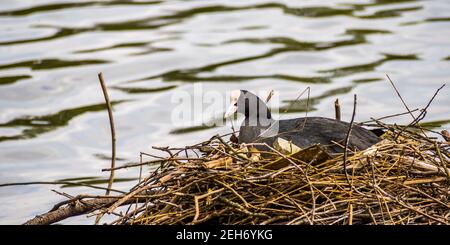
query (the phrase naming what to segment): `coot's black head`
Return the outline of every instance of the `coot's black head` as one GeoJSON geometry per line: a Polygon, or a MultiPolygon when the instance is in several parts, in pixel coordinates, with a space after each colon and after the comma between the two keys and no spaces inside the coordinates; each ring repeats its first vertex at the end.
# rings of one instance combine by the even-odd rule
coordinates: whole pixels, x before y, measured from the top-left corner
{"type": "Polygon", "coordinates": [[[231,103],[226,113],[225,114],[225,118],[232,116],[236,112],[244,114],[246,119],[258,119],[258,121],[263,121],[268,119],[272,120],[270,111],[264,101],[262,100],[254,94],[246,90],[235,90],[231,92],[231,103]]]}

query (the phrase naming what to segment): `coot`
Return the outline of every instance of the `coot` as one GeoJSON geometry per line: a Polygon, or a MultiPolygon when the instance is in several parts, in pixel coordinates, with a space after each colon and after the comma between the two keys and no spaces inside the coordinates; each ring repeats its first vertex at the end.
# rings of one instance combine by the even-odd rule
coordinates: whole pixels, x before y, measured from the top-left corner
{"type": "MultiPolygon", "coordinates": [[[[236,111],[245,115],[245,119],[240,127],[238,141],[240,143],[264,142],[271,146],[278,137],[280,137],[302,148],[306,148],[315,144],[320,144],[325,147],[331,153],[340,153],[344,151],[343,145],[350,125],[350,123],[339,121],[333,119],[321,117],[309,117],[280,120],[273,119],[270,111],[265,102],[252,93],[245,90],[236,90],[231,93],[231,104],[224,117],[232,116],[236,111]]],[[[363,150],[380,141],[380,138],[370,131],[360,126],[353,124],[348,147],[355,150],[363,150]]]]}

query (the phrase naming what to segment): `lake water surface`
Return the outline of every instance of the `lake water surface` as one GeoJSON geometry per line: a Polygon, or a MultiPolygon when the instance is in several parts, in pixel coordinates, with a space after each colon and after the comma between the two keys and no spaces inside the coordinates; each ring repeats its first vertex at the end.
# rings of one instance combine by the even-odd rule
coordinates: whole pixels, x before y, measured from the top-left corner
{"type": "MultiPolygon", "coordinates": [[[[334,99],[340,98],[343,118],[349,121],[353,104],[353,93],[358,95],[356,120],[360,121],[406,111],[385,77],[389,74],[411,108],[424,107],[438,87],[450,79],[450,0],[413,1],[365,0],[360,1],[344,0],[335,1],[303,0],[276,1],[256,0],[237,1],[217,0],[178,1],[16,0],[1,0],[0,5],[0,183],[67,180],[104,186],[109,173],[100,171],[110,165],[110,131],[102,93],[97,78],[97,73],[103,72],[114,107],[117,137],[118,165],[139,161],[139,151],[151,152],[151,146],[182,146],[210,138],[213,134],[229,132],[230,126],[207,128],[193,118],[191,127],[181,127],[173,123],[171,112],[178,105],[172,101],[173,95],[183,90],[191,93],[196,89],[225,93],[233,89],[276,90],[281,100],[273,105],[279,110],[290,106],[301,91],[311,87],[310,115],[334,117],[334,99]]],[[[55,189],[73,195],[80,193],[102,194],[102,191],[53,185],[26,185],[0,188],[0,224],[19,224],[39,213],[45,212],[63,198],[50,190],[55,189]]],[[[425,120],[442,129],[450,129],[450,89],[446,86],[434,101],[425,120]]],[[[125,189],[135,183],[136,170],[118,171],[114,188],[125,189]]],[[[304,115],[305,103],[294,103],[289,113],[280,115],[286,118],[304,115]]],[[[80,223],[92,224],[92,220],[82,216],[61,222],[65,224],[80,223]]],[[[226,108],[216,106],[210,120],[216,120],[226,108]]],[[[395,120],[400,123],[408,123],[412,118],[405,116],[395,120]]]]}

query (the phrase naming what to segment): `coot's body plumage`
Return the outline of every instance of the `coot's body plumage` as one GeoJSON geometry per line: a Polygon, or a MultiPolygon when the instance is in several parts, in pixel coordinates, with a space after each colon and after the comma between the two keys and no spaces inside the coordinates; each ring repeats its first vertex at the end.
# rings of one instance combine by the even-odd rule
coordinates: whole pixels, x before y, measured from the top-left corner
{"type": "MultiPolygon", "coordinates": [[[[232,92],[232,104],[225,116],[229,116],[237,111],[245,115],[245,119],[240,128],[238,141],[241,143],[252,143],[256,142],[263,143],[273,146],[274,141],[279,137],[293,143],[301,148],[305,148],[317,144],[324,146],[331,153],[339,153],[344,151],[343,146],[351,123],[344,122],[322,117],[313,117],[297,118],[282,120],[276,120],[272,118],[270,111],[264,102],[255,95],[245,90],[241,90],[232,92]]],[[[353,124],[348,146],[350,149],[363,150],[380,141],[380,138],[370,131],[360,126],[353,124]]]]}
{"type": "MultiPolygon", "coordinates": [[[[240,129],[238,140],[241,143],[264,142],[271,146],[278,137],[291,142],[301,148],[306,148],[315,144],[320,144],[326,147],[330,153],[336,153],[343,152],[343,147],[347,134],[350,123],[339,121],[332,119],[320,117],[308,117],[306,118],[297,118],[284,120],[274,121],[274,124],[279,123],[278,134],[271,136],[265,137],[264,134],[268,127],[256,126],[247,126],[244,122],[240,129]]],[[[351,149],[363,150],[380,141],[380,140],[373,132],[354,124],[350,135],[348,147],[351,149]]]]}

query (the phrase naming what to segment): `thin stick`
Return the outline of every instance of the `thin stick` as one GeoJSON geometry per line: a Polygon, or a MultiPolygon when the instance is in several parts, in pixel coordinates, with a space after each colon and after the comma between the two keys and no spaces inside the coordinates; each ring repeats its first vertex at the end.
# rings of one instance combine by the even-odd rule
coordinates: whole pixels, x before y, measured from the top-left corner
{"type": "Polygon", "coordinates": [[[306,110],[305,114],[305,118],[304,122],[302,126],[302,132],[304,128],[305,127],[308,116],[309,108],[310,92],[311,88],[310,90],[310,87],[307,87],[307,91],[308,91],[307,95],[306,110]]]}
{"type": "Polygon", "coordinates": [[[268,103],[272,97],[274,93],[274,91],[275,90],[271,89],[268,94],[266,98],[265,102],[268,103]]]}
{"type": "MultiPolygon", "coordinates": [[[[310,86],[306,87],[294,101],[298,101],[305,92],[308,91],[308,95],[307,106],[309,102],[309,99],[310,87],[308,87],[310,86]]],[[[286,113],[292,108],[293,104],[292,104],[287,108],[285,109],[283,113],[286,113]]]]}
{"type": "Polygon", "coordinates": [[[396,87],[394,83],[391,79],[387,73],[386,76],[388,79],[390,83],[393,87],[398,96],[402,102],[404,106],[407,110],[408,112],[415,121],[416,118],[411,111],[402,97],[400,93],[396,87]]]}
{"type": "Polygon", "coordinates": [[[353,205],[350,201],[349,206],[349,213],[348,224],[351,225],[353,224],[353,205]]]}
{"type": "Polygon", "coordinates": [[[110,125],[111,132],[112,148],[111,168],[109,180],[108,184],[108,188],[106,191],[106,195],[109,195],[114,179],[114,173],[116,153],[116,146],[115,129],[112,111],[112,107],[110,102],[109,97],[106,86],[105,85],[102,73],[99,73],[98,76],[104,96],[107,107],[110,125]]]}
{"type": "Polygon", "coordinates": [[[373,122],[377,120],[381,120],[394,117],[403,115],[408,114],[411,112],[414,112],[420,110],[417,108],[413,110],[412,110],[409,112],[398,113],[396,114],[385,116],[375,119],[372,119],[367,121],[359,122],[359,124],[363,124],[373,122]]]}
{"type": "Polygon", "coordinates": [[[354,120],[356,111],[357,100],[357,96],[358,95],[354,94],[354,102],[352,116],[347,134],[345,141],[344,147],[344,151],[343,164],[345,176],[348,183],[351,187],[351,185],[346,168],[347,155],[348,145],[351,133],[354,120]]]}
{"type": "Polygon", "coordinates": [[[337,121],[341,121],[341,110],[339,102],[339,99],[336,99],[334,104],[335,108],[335,117],[337,121]]]}
{"type": "Polygon", "coordinates": [[[220,189],[209,192],[202,195],[196,196],[194,197],[195,209],[195,214],[194,218],[192,222],[194,223],[198,218],[200,214],[199,201],[199,200],[209,196],[218,192],[220,192],[224,190],[224,188],[220,188],[220,189]]]}
{"type": "Polygon", "coordinates": [[[421,112],[417,118],[412,124],[413,125],[414,125],[420,122],[425,116],[427,112],[427,110],[439,92],[440,90],[444,88],[446,84],[443,84],[442,86],[438,88],[432,97],[428,102],[424,109],[421,110],[421,112]]]}
{"type": "MultiPolygon", "coordinates": [[[[400,94],[400,93],[396,87],[394,83],[391,79],[387,73],[386,75],[389,81],[393,87],[404,106],[407,110],[413,119],[412,123],[416,122],[417,119],[409,108],[404,100],[400,94]]],[[[399,136],[400,136],[403,131],[403,129],[395,138],[394,140],[396,141],[399,136]]],[[[422,132],[427,138],[426,134],[423,129],[421,129],[422,132]]],[[[419,118],[421,114],[422,115],[421,113],[419,116],[419,118]]],[[[439,88],[438,92],[440,90],[439,88]]]]}
{"type": "MultiPolygon", "coordinates": [[[[418,117],[414,119],[411,123],[401,129],[400,131],[394,139],[395,140],[408,128],[411,126],[413,126],[420,122],[426,115],[428,107],[429,107],[436,96],[439,92],[445,85],[444,83],[440,88],[437,89],[433,96],[428,102],[426,106],[421,111],[421,112],[418,117]]],[[[422,127],[419,127],[419,128],[427,139],[428,139],[428,137],[422,127]]]]}
{"type": "MultiPolygon", "coordinates": [[[[302,126],[302,130],[303,130],[306,124],[307,119],[308,115],[309,107],[310,91],[310,87],[308,86],[309,87],[305,88],[295,100],[296,101],[298,101],[305,92],[307,91],[307,102],[306,107],[305,118],[304,122],[302,126]]],[[[277,123],[273,123],[272,125],[258,135],[263,135],[271,129],[277,123]]],[[[285,109],[283,113],[285,114],[286,113],[292,108],[293,104],[293,102],[289,107],[285,109]]],[[[279,119],[277,120],[281,120],[282,119],[284,115],[280,115],[279,119]]],[[[270,98],[267,99],[267,100],[268,101],[270,98]]]]}
{"type": "Polygon", "coordinates": [[[33,182],[28,182],[10,183],[0,184],[0,187],[12,186],[25,185],[43,185],[41,184],[48,185],[62,185],[81,186],[88,187],[96,189],[107,190],[109,190],[120,193],[125,193],[125,192],[108,188],[97,186],[81,183],[65,181],[55,181],[51,182],[45,181],[37,181],[33,182]]]}

